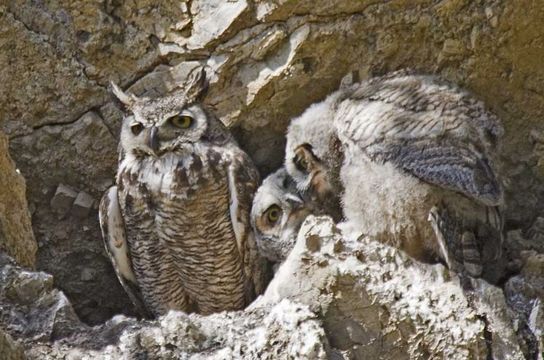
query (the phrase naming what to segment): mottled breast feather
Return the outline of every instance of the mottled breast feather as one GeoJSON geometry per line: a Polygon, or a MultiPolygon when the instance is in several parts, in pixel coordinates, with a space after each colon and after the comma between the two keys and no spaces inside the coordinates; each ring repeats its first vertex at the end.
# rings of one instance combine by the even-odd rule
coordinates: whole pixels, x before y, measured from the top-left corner
{"type": "Polygon", "coordinates": [[[204,144],[195,144],[192,149],[184,154],[168,153],[159,158],[126,156],[120,165],[118,175],[120,205],[123,215],[134,270],[146,302],[156,315],[171,309],[199,312],[205,314],[225,310],[242,309],[255,294],[251,280],[253,273],[246,267],[246,257],[251,254],[243,248],[250,247],[247,210],[251,203],[251,198],[258,179],[252,164],[241,161],[246,155],[235,147],[217,148],[204,144]],[[247,174],[244,182],[238,183],[245,164],[247,174]],[[234,182],[237,193],[233,197],[231,176],[237,177],[234,182]],[[236,221],[232,220],[232,205],[236,202],[236,221]]]}

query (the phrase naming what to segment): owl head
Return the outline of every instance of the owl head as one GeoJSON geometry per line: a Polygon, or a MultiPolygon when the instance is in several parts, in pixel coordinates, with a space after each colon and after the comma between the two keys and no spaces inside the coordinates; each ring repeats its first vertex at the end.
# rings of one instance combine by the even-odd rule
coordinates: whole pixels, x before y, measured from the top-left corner
{"type": "Polygon", "coordinates": [[[125,107],[126,115],[123,121],[121,132],[121,146],[124,152],[140,156],[160,156],[164,153],[188,149],[194,144],[203,140],[226,140],[229,136],[220,122],[208,111],[201,105],[200,101],[205,94],[208,84],[204,68],[197,68],[192,71],[185,82],[166,95],[158,98],[139,97],[124,92],[112,82],[113,93],[125,107]]]}
{"type": "Polygon", "coordinates": [[[339,181],[337,171],[340,167],[342,159],[336,134],[333,123],[334,111],[337,99],[337,94],[333,94],[324,101],[310,106],[302,115],[292,120],[288,128],[285,159],[285,169],[293,179],[299,192],[303,193],[316,204],[320,204],[323,213],[327,213],[337,219],[340,205],[338,200],[341,190],[337,185],[339,181]],[[329,207],[336,202],[333,209],[329,207]]]}
{"type": "Polygon", "coordinates": [[[251,222],[256,238],[256,242],[261,255],[274,262],[280,262],[284,260],[294,246],[299,229],[303,221],[311,212],[307,202],[301,197],[291,179],[284,168],[281,168],[266,178],[256,193],[253,202],[251,213],[251,222]]]}

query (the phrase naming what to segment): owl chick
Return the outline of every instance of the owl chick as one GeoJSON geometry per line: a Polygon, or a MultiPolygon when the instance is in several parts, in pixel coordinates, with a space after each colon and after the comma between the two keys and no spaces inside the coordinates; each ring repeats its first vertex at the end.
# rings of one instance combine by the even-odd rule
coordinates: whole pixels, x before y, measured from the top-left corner
{"type": "Polygon", "coordinates": [[[341,92],[334,92],[322,102],[312,105],[297,118],[292,120],[287,131],[285,162],[285,169],[292,178],[298,191],[304,194],[315,212],[328,214],[337,222],[342,219],[341,197],[343,186],[339,177],[339,172],[342,164],[343,154],[341,146],[332,123],[334,116],[334,110],[341,92]]]}
{"type": "Polygon", "coordinates": [[[186,82],[164,97],[151,99],[127,94],[113,84],[113,92],[126,107],[127,114],[123,121],[120,141],[121,155],[115,185],[106,192],[101,201],[99,217],[106,248],[120,281],[137,307],[156,316],[173,309],[204,314],[245,308],[264,288],[263,266],[257,252],[249,218],[251,202],[258,183],[258,172],[248,157],[238,146],[224,125],[200,101],[207,87],[206,75],[203,69],[193,71],[186,82]]]}
{"type": "Polygon", "coordinates": [[[302,195],[297,190],[294,182],[289,176],[284,168],[280,168],[265,179],[255,195],[251,212],[251,223],[254,230],[257,246],[260,253],[270,261],[280,263],[285,259],[295,244],[299,229],[306,216],[312,212],[302,195]]]}
{"type": "Polygon", "coordinates": [[[291,123],[288,132],[285,167],[301,188],[309,187],[315,201],[323,208],[329,207],[331,193],[335,194],[332,210],[335,214],[340,206],[346,221],[367,234],[402,249],[418,260],[430,261],[440,258],[455,269],[453,254],[465,254],[461,261],[471,275],[480,276],[482,262],[494,260],[500,254],[502,239],[502,190],[492,164],[498,141],[503,131],[498,119],[484,108],[483,104],[461,89],[434,76],[417,75],[406,71],[400,71],[337,91],[321,103],[313,106],[291,123]],[[453,218],[457,226],[447,226],[453,218]]]}

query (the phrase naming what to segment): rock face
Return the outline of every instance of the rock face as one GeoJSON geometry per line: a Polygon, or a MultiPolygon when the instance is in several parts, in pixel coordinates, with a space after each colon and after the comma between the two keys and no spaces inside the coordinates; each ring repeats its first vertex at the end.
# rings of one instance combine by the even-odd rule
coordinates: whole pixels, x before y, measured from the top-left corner
{"type": "Polygon", "coordinates": [[[73,301],[76,310],[83,319],[93,324],[107,319],[113,315],[122,312],[130,314],[131,305],[114,274],[109,259],[104,251],[98,224],[97,203],[102,193],[112,184],[117,156],[115,139],[99,116],[93,112],[87,112],[71,124],[41,127],[33,132],[31,136],[16,137],[13,141],[12,154],[22,153],[17,162],[30,173],[29,183],[34,182],[35,187],[29,186],[29,196],[31,205],[35,210],[33,214],[33,223],[39,247],[37,263],[38,268],[54,275],[57,282],[73,301]]]}
{"type": "MultiPolygon", "coordinates": [[[[102,325],[91,328],[80,322],[62,293],[51,287],[51,278],[48,274],[25,271],[4,259],[0,272],[1,279],[0,300],[4,306],[0,318],[10,336],[21,342],[29,359],[72,359],[116,358],[253,359],[422,359],[437,358],[460,359],[535,359],[542,350],[542,298],[528,293],[524,294],[533,304],[529,322],[537,341],[515,331],[520,325],[519,313],[512,312],[506,304],[516,299],[504,295],[501,289],[480,280],[462,279],[442,266],[416,263],[398,250],[354,233],[341,233],[330,218],[310,216],[302,227],[294,249],[278,270],[266,292],[244,311],[219,313],[208,316],[190,315],[173,311],[155,321],[142,321],[118,315],[102,325]]],[[[537,260],[527,262],[530,271],[537,260]]]]}
{"type": "Polygon", "coordinates": [[[8,152],[8,142],[6,137],[0,130],[0,243],[0,250],[6,251],[10,255],[20,264],[29,267],[34,267],[36,262],[36,256],[37,246],[32,229],[30,215],[27,204],[26,195],[25,181],[22,175],[16,170],[15,165],[8,152]]]}
{"type": "Polygon", "coordinates": [[[4,359],[9,360],[22,360],[26,359],[22,346],[14,341],[11,336],[2,330],[0,330],[0,351],[4,359]]]}
{"type": "Polygon", "coordinates": [[[481,280],[461,279],[442,266],[417,263],[396,249],[356,234],[341,234],[330,218],[315,218],[309,217],[301,228],[295,248],[279,269],[264,295],[253,306],[274,303],[284,298],[293,299],[306,304],[320,315],[330,344],[348,359],[411,359],[444,357],[450,359],[524,359],[502,291],[481,280]]]}
{"type": "MultiPolygon", "coordinates": [[[[543,330],[541,296],[537,262],[544,237],[544,124],[541,120],[544,111],[543,24],[544,3],[531,1],[399,0],[386,2],[338,0],[317,2],[306,0],[197,0],[157,4],[152,1],[127,2],[71,0],[62,2],[9,0],[0,4],[0,127],[9,137],[11,154],[25,178],[37,244],[37,268],[53,275],[54,285],[64,292],[78,315],[88,324],[100,324],[119,312],[131,315],[131,305],[118,282],[101,243],[96,206],[101,195],[113,182],[117,160],[117,144],[122,114],[109,94],[109,80],[139,95],[155,96],[175,87],[196,64],[209,66],[211,83],[207,101],[235,134],[264,175],[278,167],[283,160],[284,132],[290,119],[337,88],[345,75],[353,81],[406,67],[440,75],[469,89],[503,119],[506,131],[501,157],[506,189],[506,224],[510,279],[504,279],[507,303],[518,326],[514,339],[511,331],[501,337],[495,336],[509,319],[486,315],[504,303],[498,290],[474,281],[468,285],[486,301],[474,302],[439,267],[422,267],[389,250],[375,249],[392,263],[382,268],[349,256],[352,276],[333,278],[336,287],[326,288],[321,295],[306,289],[320,298],[341,299],[343,283],[359,286],[358,276],[367,276],[369,284],[391,284],[389,291],[368,286],[363,293],[352,293],[353,302],[365,303],[374,319],[362,328],[332,321],[327,314],[335,314],[349,323],[347,304],[330,300],[328,308],[319,309],[303,296],[294,296],[322,316],[331,345],[343,354],[357,355],[366,352],[405,358],[417,353],[422,359],[450,344],[461,354],[505,353],[510,348],[515,359],[519,348],[528,356],[537,356],[543,330]],[[397,285],[406,294],[409,278],[392,276],[410,264],[406,273],[431,278],[441,291],[421,289],[413,282],[407,295],[425,292],[424,315],[415,315],[416,300],[396,299],[397,285]],[[436,337],[448,312],[458,333],[436,337]],[[384,275],[381,280],[370,276],[375,273],[384,275]],[[444,296],[455,297],[446,303],[444,296]],[[443,315],[438,304],[445,306],[443,315]]],[[[34,265],[35,248],[25,207],[6,205],[7,201],[25,204],[22,180],[6,157],[5,141],[0,134],[0,243],[21,265],[34,265]]],[[[327,271],[328,255],[321,254],[299,269],[327,271]]],[[[291,298],[292,291],[276,284],[273,288],[291,298]]],[[[346,263],[340,260],[333,267],[341,275],[346,263]]]]}
{"type": "Polygon", "coordinates": [[[326,350],[327,342],[319,320],[307,307],[286,300],[271,308],[251,311],[216,314],[206,317],[185,314],[180,312],[171,312],[157,321],[137,323],[133,320],[118,316],[102,326],[52,345],[36,345],[27,352],[29,359],[62,359],[69,358],[90,360],[95,358],[130,359],[135,358],[158,359],[263,359],[326,359],[326,350]],[[107,333],[110,344],[100,349],[93,337],[100,338],[107,333]]]}
{"type": "Polygon", "coordinates": [[[53,287],[53,276],[42,272],[25,271],[18,266],[6,255],[0,253],[0,301],[2,305],[0,309],[0,319],[2,319],[2,327],[16,338],[34,341],[53,341],[81,330],[85,327],[78,319],[69,301],[63,293],[53,287]]]}
{"type": "Polygon", "coordinates": [[[30,272],[18,267],[5,255],[0,255],[0,321],[8,333],[0,332],[0,350],[11,359],[23,359],[23,346],[27,359],[50,359],[141,358],[154,359],[177,358],[204,359],[229,359],[233,358],[262,359],[290,358],[301,359],[325,359],[329,346],[318,316],[306,306],[287,300],[280,301],[274,305],[245,311],[215,314],[210,316],[190,315],[180,312],[171,312],[156,321],[139,321],[119,315],[102,325],[91,328],[80,321],[63,293],[52,287],[53,281],[51,276],[42,272],[30,272]]]}

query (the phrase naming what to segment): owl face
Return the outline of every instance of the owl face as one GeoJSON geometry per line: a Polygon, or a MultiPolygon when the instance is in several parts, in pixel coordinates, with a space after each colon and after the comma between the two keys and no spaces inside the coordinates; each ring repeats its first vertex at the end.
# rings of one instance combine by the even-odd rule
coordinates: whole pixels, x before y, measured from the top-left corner
{"type": "Polygon", "coordinates": [[[284,260],[294,246],[298,232],[303,221],[311,212],[308,204],[297,191],[295,185],[288,175],[284,168],[282,168],[266,178],[258,190],[254,198],[251,214],[251,222],[256,238],[258,248],[262,255],[275,263],[284,260]]]}
{"type": "Polygon", "coordinates": [[[201,140],[208,130],[209,119],[207,114],[198,102],[207,85],[205,71],[195,71],[186,82],[166,96],[154,99],[148,98],[139,98],[134,95],[125,93],[114,84],[112,84],[113,92],[126,107],[127,114],[123,121],[121,132],[121,146],[125,152],[143,156],[160,156],[165,153],[175,151],[180,151],[201,140]]]}
{"type": "Polygon", "coordinates": [[[285,162],[285,168],[294,181],[298,190],[319,199],[329,196],[333,190],[331,184],[330,178],[331,156],[330,145],[335,136],[332,120],[333,119],[332,108],[334,99],[328,99],[320,103],[312,105],[300,116],[292,120],[287,133],[287,138],[285,162]]]}
{"type": "MultiPolygon", "coordinates": [[[[141,111],[137,107],[124,119],[121,134],[121,144],[124,150],[136,154],[155,156],[160,156],[165,153],[183,149],[188,144],[195,143],[199,141],[207,129],[208,120],[205,112],[198,104],[177,107],[175,106],[161,114],[141,111]]],[[[154,107],[148,105],[146,110],[154,107]]]]}

